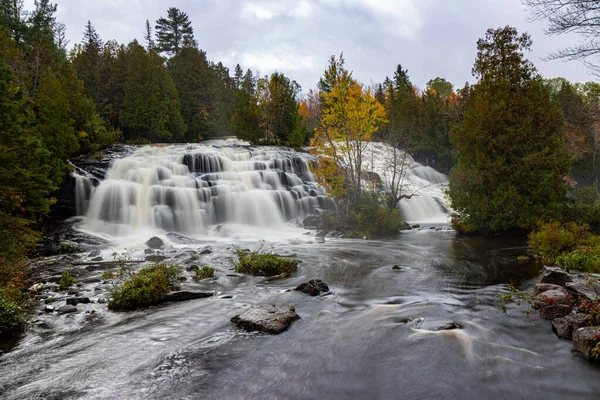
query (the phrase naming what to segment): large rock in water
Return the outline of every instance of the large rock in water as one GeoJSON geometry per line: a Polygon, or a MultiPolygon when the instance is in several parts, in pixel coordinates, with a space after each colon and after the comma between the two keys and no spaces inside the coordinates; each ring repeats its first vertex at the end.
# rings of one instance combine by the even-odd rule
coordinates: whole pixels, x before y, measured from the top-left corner
{"type": "Polygon", "coordinates": [[[577,331],[579,328],[592,325],[592,320],[591,316],[586,314],[579,313],[577,314],[567,315],[567,316],[554,319],[552,322],[553,329],[560,338],[572,339],[573,332],[577,331]]]}
{"type": "Polygon", "coordinates": [[[198,244],[202,242],[200,241],[183,235],[178,233],[172,232],[170,232],[165,235],[170,239],[170,240],[176,243],[183,244],[198,244]]]}
{"type": "Polygon", "coordinates": [[[566,283],[566,288],[572,291],[580,297],[587,300],[594,301],[598,297],[600,297],[600,283],[594,280],[583,278],[585,277],[576,277],[570,282],[566,283]]]}
{"type": "Polygon", "coordinates": [[[540,283],[545,283],[552,284],[564,287],[567,282],[571,281],[571,277],[566,271],[559,267],[551,267],[545,266],[541,273],[540,283]]]}
{"type": "Polygon", "coordinates": [[[284,331],[290,326],[292,322],[300,318],[298,314],[291,310],[278,308],[272,305],[258,305],[243,313],[232,318],[231,321],[243,329],[251,331],[260,331],[269,333],[278,334],[284,331]]]}
{"type": "Polygon", "coordinates": [[[598,342],[600,342],[600,327],[582,327],[575,331],[573,335],[573,341],[574,349],[582,354],[589,359],[597,357],[592,351],[598,342]]]}
{"type": "Polygon", "coordinates": [[[534,297],[534,306],[540,313],[544,319],[553,319],[566,316],[570,313],[572,308],[571,301],[567,292],[563,289],[561,290],[551,290],[545,291],[535,296],[534,297]]]}
{"type": "Polygon", "coordinates": [[[308,294],[312,296],[318,296],[322,292],[329,292],[329,286],[320,279],[314,279],[307,282],[302,283],[295,288],[296,291],[300,291],[304,293],[308,294]]]}
{"type": "Polygon", "coordinates": [[[215,294],[211,292],[201,292],[181,290],[183,291],[179,291],[171,292],[162,296],[161,300],[165,302],[176,302],[185,301],[203,298],[211,297],[215,294]]]}
{"type": "Polygon", "coordinates": [[[163,240],[157,237],[151,237],[146,243],[146,245],[150,248],[155,249],[159,249],[163,247],[165,245],[164,244],[163,240]]]}

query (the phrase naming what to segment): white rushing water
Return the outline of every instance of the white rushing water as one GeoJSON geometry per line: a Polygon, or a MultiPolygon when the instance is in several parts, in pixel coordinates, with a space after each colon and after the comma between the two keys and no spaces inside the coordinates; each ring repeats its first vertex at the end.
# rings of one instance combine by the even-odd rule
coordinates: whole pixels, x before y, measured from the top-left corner
{"type": "Polygon", "coordinates": [[[413,195],[410,199],[402,199],[398,205],[405,220],[409,223],[420,223],[442,225],[449,224],[451,211],[447,206],[443,190],[448,189],[448,177],[430,167],[415,162],[411,156],[397,149],[395,155],[393,147],[381,142],[368,142],[363,153],[363,165],[366,170],[376,173],[380,178],[384,191],[391,191],[392,177],[394,173],[394,163],[396,167],[396,174],[400,170],[401,180],[399,185],[395,185],[395,189],[401,194],[413,195]]]}
{"type": "MultiPolygon", "coordinates": [[[[319,209],[326,209],[333,206],[333,201],[327,198],[324,191],[316,182],[308,166],[310,155],[279,148],[269,147],[254,148],[236,140],[213,141],[190,145],[144,146],[139,148],[130,156],[113,161],[104,181],[91,193],[82,229],[107,236],[125,236],[141,230],[154,230],[173,231],[193,235],[209,234],[210,229],[219,229],[228,224],[258,227],[281,227],[290,222],[296,222],[319,209]]],[[[77,183],[86,181],[83,177],[77,177],[77,183]]],[[[78,209],[86,208],[84,204],[79,204],[78,209]]],[[[84,199],[83,194],[78,194],[78,199],[84,199]]],[[[84,191],[77,186],[78,193],[84,191]]]]}
{"type": "MultiPolygon", "coordinates": [[[[177,232],[194,236],[239,236],[244,231],[252,236],[259,236],[284,230],[294,224],[298,225],[303,218],[320,210],[336,208],[334,202],[326,197],[325,190],[318,185],[308,166],[314,156],[279,147],[252,147],[237,140],[222,140],[191,144],[181,144],[162,146],[142,146],[124,158],[113,160],[104,180],[96,187],[92,188],[92,180],[82,171],[75,173],[77,208],[78,214],[85,216],[81,229],[108,238],[132,236],[146,237],[152,233],[177,232]]],[[[429,167],[422,166],[406,155],[406,171],[400,190],[414,195],[411,199],[405,199],[398,203],[403,216],[410,223],[447,224],[450,211],[445,207],[443,191],[448,182],[447,177],[429,167]]],[[[363,167],[381,178],[381,190],[388,191],[394,150],[388,144],[368,142],[363,167]]]]}

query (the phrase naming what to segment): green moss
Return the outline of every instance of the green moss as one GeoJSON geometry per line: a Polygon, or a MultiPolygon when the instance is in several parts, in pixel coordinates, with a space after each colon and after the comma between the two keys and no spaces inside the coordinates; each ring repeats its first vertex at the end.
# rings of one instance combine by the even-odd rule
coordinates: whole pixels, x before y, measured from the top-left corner
{"type": "Polygon", "coordinates": [[[66,290],[75,283],[75,279],[70,273],[68,269],[64,269],[62,272],[61,278],[59,282],[59,289],[62,290],[66,290]]]}
{"type": "Polygon", "coordinates": [[[105,270],[107,271],[103,271],[103,272],[100,276],[101,279],[114,279],[120,275],[116,273],[111,271],[105,270]]]}
{"type": "Polygon", "coordinates": [[[109,309],[120,311],[133,310],[139,308],[146,307],[160,303],[162,296],[173,290],[177,290],[180,288],[179,279],[182,275],[182,268],[176,265],[168,265],[163,263],[153,265],[143,268],[138,273],[128,273],[129,277],[119,286],[111,292],[111,299],[108,305],[109,309]]]}
{"type": "Polygon", "coordinates": [[[196,267],[194,270],[195,272],[193,279],[196,280],[200,280],[204,279],[211,278],[213,277],[216,270],[213,268],[205,265],[201,268],[196,267]]]}
{"type": "Polygon", "coordinates": [[[297,270],[298,261],[294,259],[282,257],[269,253],[263,253],[256,251],[252,252],[248,252],[238,249],[235,252],[238,259],[233,261],[235,272],[256,275],[274,276],[281,274],[288,274],[297,270]]]}

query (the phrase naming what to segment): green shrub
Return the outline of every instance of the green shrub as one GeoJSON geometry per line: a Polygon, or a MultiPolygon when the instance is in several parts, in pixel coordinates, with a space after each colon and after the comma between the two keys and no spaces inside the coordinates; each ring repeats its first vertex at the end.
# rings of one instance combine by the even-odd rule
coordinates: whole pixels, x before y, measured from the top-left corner
{"type": "Polygon", "coordinates": [[[18,295],[12,294],[5,290],[0,290],[0,334],[6,333],[10,333],[21,330],[29,318],[29,314],[28,309],[30,305],[30,301],[29,297],[22,293],[18,295]]]}
{"type": "Polygon", "coordinates": [[[70,273],[68,269],[63,269],[60,281],[59,282],[59,289],[62,290],[66,290],[75,283],[75,279],[70,273]]]}
{"type": "Polygon", "coordinates": [[[235,268],[235,272],[256,275],[274,276],[281,274],[288,274],[297,270],[298,261],[294,259],[279,256],[269,253],[263,253],[258,251],[248,252],[236,248],[235,253],[238,259],[233,262],[235,268]]]}
{"type": "Polygon", "coordinates": [[[537,230],[530,233],[528,244],[534,251],[537,257],[541,259],[544,263],[554,264],[558,256],[566,252],[570,252],[581,246],[587,246],[598,240],[589,231],[589,226],[585,224],[580,225],[572,222],[566,224],[562,224],[558,222],[553,222],[541,225],[537,230]]]}
{"type": "Polygon", "coordinates": [[[213,277],[216,270],[213,268],[205,265],[201,268],[195,267],[197,268],[194,268],[195,273],[193,279],[196,280],[200,280],[213,277]]]}
{"type": "Polygon", "coordinates": [[[383,205],[383,199],[374,194],[364,194],[358,205],[347,210],[334,213],[323,213],[321,220],[326,230],[335,230],[340,231],[353,237],[360,237],[379,238],[392,236],[397,234],[400,230],[409,228],[403,220],[398,209],[390,209],[383,205]]]}
{"type": "Polygon", "coordinates": [[[583,247],[571,252],[560,254],[556,260],[556,265],[565,266],[571,270],[575,270],[587,272],[600,272],[600,248],[591,248],[583,247]]]}
{"type": "Polygon", "coordinates": [[[109,309],[120,311],[130,310],[153,305],[160,303],[162,296],[173,290],[177,290],[180,288],[179,279],[182,275],[182,268],[176,265],[168,265],[163,263],[153,265],[143,268],[137,273],[130,272],[126,274],[129,277],[119,286],[111,291],[112,298],[108,304],[109,309]]]}
{"type": "Polygon", "coordinates": [[[9,261],[0,257],[0,335],[13,333],[21,330],[29,318],[31,302],[31,297],[25,289],[28,285],[28,271],[25,263],[21,261],[9,261]]]}
{"type": "Polygon", "coordinates": [[[116,273],[111,271],[105,270],[100,276],[101,279],[114,279],[120,275],[116,273]]]}
{"type": "Polygon", "coordinates": [[[579,223],[585,223],[596,227],[600,226],[600,193],[597,186],[593,184],[593,186],[577,188],[572,191],[569,199],[568,206],[566,210],[566,218],[570,221],[575,221],[579,223]]]}

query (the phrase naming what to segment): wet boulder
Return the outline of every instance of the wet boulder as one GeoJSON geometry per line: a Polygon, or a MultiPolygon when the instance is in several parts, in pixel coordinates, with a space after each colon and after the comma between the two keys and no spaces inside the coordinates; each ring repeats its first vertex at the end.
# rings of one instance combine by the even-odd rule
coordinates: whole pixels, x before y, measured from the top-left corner
{"type": "Polygon", "coordinates": [[[592,325],[592,320],[591,316],[586,314],[579,313],[575,314],[568,315],[564,317],[557,318],[552,321],[552,327],[556,334],[561,338],[572,339],[573,332],[577,331],[579,328],[588,326],[592,325]]]}
{"type": "Polygon", "coordinates": [[[57,309],[59,315],[60,315],[77,312],[79,310],[73,305],[65,305],[57,309]]]}
{"type": "Polygon", "coordinates": [[[594,301],[598,297],[600,297],[600,284],[598,281],[583,277],[578,277],[573,278],[572,282],[566,283],[566,288],[575,293],[579,297],[590,301],[594,301]]]}
{"type": "Polygon", "coordinates": [[[180,291],[176,291],[168,293],[162,296],[161,300],[165,302],[178,302],[191,300],[203,298],[211,297],[215,294],[211,292],[188,291],[186,290],[182,290],[180,291]]]}
{"type": "Polygon", "coordinates": [[[199,252],[200,255],[204,255],[213,253],[212,247],[210,246],[204,246],[199,252]]]}
{"type": "Polygon", "coordinates": [[[583,327],[576,330],[573,334],[573,341],[574,349],[584,355],[586,358],[591,359],[597,357],[593,350],[596,345],[600,342],[600,327],[583,327]]]}
{"type": "Polygon", "coordinates": [[[302,223],[304,228],[307,229],[317,229],[321,228],[322,224],[320,216],[312,215],[311,216],[307,216],[303,221],[302,223]]]}
{"type": "Polygon", "coordinates": [[[290,326],[292,322],[300,318],[296,312],[287,308],[278,308],[272,305],[257,305],[241,314],[233,317],[231,321],[241,328],[250,331],[260,331],[274,334],[278,334],[284,331],[290,326]]]}
{"type": "Polygon", "coordinates": [[[559,267],[553,267],[545,266],[542,271],[539,283],[545,283],[552,284],[564,287],[566,283],[571,281],[571,276],[563,269],[559,267]]]}
{"type": "Polygon", "coordinates": [[[201,243],[199,240],[188,237],[178,233],[172,232],[170,232],[165,235],[172,241],[172,242],[180,244],[197,244],[201,243]]]}
{"type": "Polygon", "coordinates": [[[155,236],[155,237],[150,238],[146,243],[147,246],[152,249],[159,249],[163,247],[164,245],[164,241],[161,239],[155,236]]]}
{"type": "Polygon", "coordinates": [[[78,303],[78,299],[74,297],[71,297],[66,299],[66,304],[69,305],[76,306],[78,303]]]}
{"type": "Polygon", "coordinates": [[[297,286],[294,290],[308,294],[312,296],[318,296],[322,292],[329,292],[329,286],[320,279],[312,279],[297,286]]]}
{"type": "Polygon", "coordinates": [[[564,291],[565,289],[561,286],[553,284],[545,283],[540,283],[535,285],[534,290],[534,295],[536,295],[546,291],[553,290],[559,290],[564,291]]]}
{"type": "Polygon", "coordinates": [[[145,257],[145,261],[156,263],[157,263],[161,262],[168,258],[166,256],[158,255],[150,255],[145,257]]]}
{"type": "Polygon", "coordinates": [[[551,320],[568,315],[572,310],[571,300],[568,294],[563,290],[549,290],[534,296],[534,307],[539,311],[543,318],[551,320]]]}

